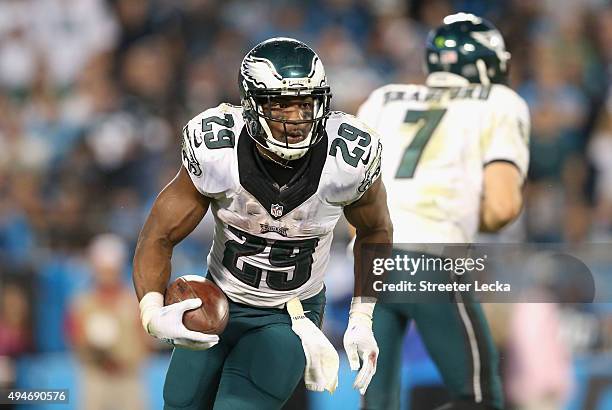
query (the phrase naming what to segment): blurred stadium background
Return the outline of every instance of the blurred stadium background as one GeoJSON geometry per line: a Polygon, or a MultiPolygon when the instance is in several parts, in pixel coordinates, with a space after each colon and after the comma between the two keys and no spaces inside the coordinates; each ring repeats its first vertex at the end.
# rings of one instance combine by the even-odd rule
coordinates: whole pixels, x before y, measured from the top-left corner
{"type": "MultiPolygon", "coordinates": [[[[333,90],[333,108],[353,113],[373,88],[388,82],[423,82],[423,44],[427,31],[449,13],[463,10],[486,16],[500,28],[512,53],[511,84],[529,103],[532,117],[531,162],[524,215],[501,238],[511,242],[612,243],[612,99],[609,88],[612,71],[612,3],[607,0],[318,0],[314,1],[110,0],[1,0],[0,5],[0,387],[71,389],[70,404],[49,409],[86,409],[111,397],[114,404],[94,408],[110,410],[161,408],[162,385],[170,351],[144,335],[138,322],[137,301],[130,282],[130,262],[137,235],[154,197],[179,169],[179,134],[184,123],[199,112],[223,101],[239,103],[236,76],[241,58],[255,43],[274,35],[292,36],[311,44],[324,61],[333,90]]],[[[612,306],[605,304],[560,304],[487,306],[494,334],[501,351],[506,394],[523,409],[612,409],[612,306]]],[[[346,226],[338,226],[329,274],[326,331],[340,350],[351,289],[351,269],[345,253],[346,226]]],[[[404,362],[404,401],[407,406],[443,399],[439,377],[414,331],[410,331],[404,362]]],[[[211,238],[211,222],[209,218],[174,252],[173,274],[203,273],[211,238]]],[[[357,408],[358,395],[351,390],[348,366],[342,363],[340,390],[335,395],[305,394],[290,408],[357,408]]],[[[599,268],[612,278],[612,262],[603,255],[599,268]]]]}

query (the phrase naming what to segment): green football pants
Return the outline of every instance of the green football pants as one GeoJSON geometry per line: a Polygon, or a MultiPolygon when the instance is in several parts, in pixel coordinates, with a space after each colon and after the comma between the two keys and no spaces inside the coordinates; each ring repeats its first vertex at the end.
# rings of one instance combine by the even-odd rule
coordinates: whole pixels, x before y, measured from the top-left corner
{"type": "MultiPolygon", "coordinates": [[[[380,351],[377,366],[377,371],[362,402],[362,408],[369,410],[395,410],[400,408],[402,352],[404,336],[411,320],[413,319],[427,350],[435,363],[453,400],[477,403],[488,408],[502,409],[503,405],[503,397],[498,367],[498,355],[485,317],[481,307],[469,294],[456,295],[450,292],[420,303],[377,303],[374,311],[373,322],[373,329],[380,351]]],[[[439,282],[444,282],[448,276],[440,272],[429,275],[429,278],[439,282]]],[[[422,278],[428,273],[417,273],[415,278],[422,278]]],[[[401,301],[397,297],[391,296],[388,300],[401,301]]]]}
{"type": "MultiPolygon", "coordinates": [[[[289,398],[303,376],[305,365],[305,357],[299,337],[292,331],[290,317],[285,309],[258,308],[230,302],[230,318],[226,329],[220,336],[220,342],[210,349],[199,351],[180,348],[174,349],[166,377],[163,394],[166,410],[245,410],[280,409],[289,398]]],[[[301,302],[307,315],[317,326],[321,326],[325,301],[325,293],[323,289],[319,294],[301,302]]]]}

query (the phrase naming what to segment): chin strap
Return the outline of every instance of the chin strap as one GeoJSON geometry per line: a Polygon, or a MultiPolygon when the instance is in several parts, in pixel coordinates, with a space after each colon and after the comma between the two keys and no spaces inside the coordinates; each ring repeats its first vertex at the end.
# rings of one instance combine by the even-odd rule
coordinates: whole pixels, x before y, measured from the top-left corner
{"type": "Polygon", "coordinates": [[[270,154],[267,153],[265,148],[264,148],[258,143],[257,147],[257,151],[266,159],[271,161],[284,168],[288,169],[292,169],[295,167],[288,165],[289,161],[290,160],[281,160],[273,158],[270,154]],[[280,162],[282,161],[287,161],[285,162],[280,162]]]}

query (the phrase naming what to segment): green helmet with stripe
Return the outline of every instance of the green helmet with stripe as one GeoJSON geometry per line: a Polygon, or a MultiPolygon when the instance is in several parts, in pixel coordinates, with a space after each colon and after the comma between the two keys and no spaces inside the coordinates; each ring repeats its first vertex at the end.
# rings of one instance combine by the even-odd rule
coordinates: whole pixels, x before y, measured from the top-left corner
{"type": "Polygon", "coordinates": [[[510,53],[506,51],[504,40],[500,32],[488,21],[472,14],[458,13],[444,17],[443,24],[429,33],[426,45],[426,65],[429,73],[440,72],[450,72],[465,78],[471,83],[481,83],[487,85],[493,83],[505,84],[507,80],[510,53]]]}
{"type": "Polygon", "coordinates": [[[326,121],[330,113],[330,102],[331,94],[323,65],[319,57],[309,46],[293,38],[277,37],[266,40],[254,47],[243,59],[239,74],[239,88],[244,119],[249,135],[260,145],[282,158],[289,160],[300,158],[314,145],[323,139],[326,121]],[[313,98],[312,118],[289,120],[273,118],[265,112],[264,105],[277,97],[313,98]],[[308,123],[312,125],[308,134],[304,140],[294,144],[288,143],[287,132],[287,125],[308,123]],[[272,136],[269,122],[282,123],[285,128],[285,141],[279,141],[272,136]]]}

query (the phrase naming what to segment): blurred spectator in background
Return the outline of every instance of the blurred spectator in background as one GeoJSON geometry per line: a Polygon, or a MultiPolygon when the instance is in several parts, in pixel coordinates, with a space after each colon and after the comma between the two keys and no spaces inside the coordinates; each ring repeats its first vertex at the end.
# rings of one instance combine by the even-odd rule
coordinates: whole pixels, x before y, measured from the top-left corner
{"type": "MultiPolygon", "coordinates": [[[[24,354],[32,351],[32,313],[30,308],[32,299],[28,295],[24,286],[21,285],[19,280],[13,280],[3,283],[0,279],[0,389],[15,388],[16,376],[17,376],[15,360],[24,354]]],[[[8,409],[13,408],[8,405],[8,409]]]]}
{"type": "Polygon", "coordinates": [[[599,234],[597,237],[604,239],[609,238],[612,233],[612,93],[607,104],[607,110],[602,112],[596,126],[589,148],[589,156],[598,175],[598,180],[595,189],[595,203],[596,205],[594,219],[596,228],[599,234]]]}
{"type": "Polygon", "coordinates": [[[10,283],[0,289],[0,356],[12,356],[14,357],[27,352],[31,349],[31,329],[30,331],[31,319],[30,302],[23,288],[15,283],[10,283]]]}
{"type": "Polygon", "coordinates": [[[582,91],[564,77],[562,61],[555,52],[554,45],[541,39],[531,50],[538,62],[534,67],[534,78],[526,83],[520,91],[528,103],[532,111],[531,153],[534,159],[529,171],[530,183],[528,190],[531,199],[526,202],[526,213],[528,221],[528,234],[534,241],[549,242],[558,242],[564,239],[575,241],[584,239],[586,227],[576,227],[581,232],[574,232],[578,237],[573,236],[568,232],[570,224],[582,222],[579,206],[584,204],[585,200],[581,197],[580,184],[584,184],[584,164],[579,159],[582,146],[582,137],[581,132],[586,116],[587,101],[582,91]],[[560,221],[565,221],[567,230],[563,227],[560,221]],[[557,203],[561,206],[550,206],[557,203]]]}
{"type": "Polygon", "coordinates": [[[514,405],[517,410],[557,410],[561,408],[569,396],[572,382],[570,355],[562,339],[561,326],[561,318],[558,305],[553,303],[517,303],[511,305],[511,309],[506,349],[507,353],[505,383],[509,402],[514,405]]]}
{"type": "Polygon", "coordinates": [[[137,303],[130,288],[126,286],[122,279],[126,264],[127,250],[125,243],[121,238],[111,234],[104,234],[94,238],[90,246],[88,255],[94,275],[94,287],[89,291],[77,296],[73,302],[69,312],[68,327],[72,344],[81,365],[82,400],[79,408],[89,410],[132,409],[136,410],[145,408],[143,387],[140,378],[141,366],[147,355],[147,344],[140,325],[137,303]]]}

